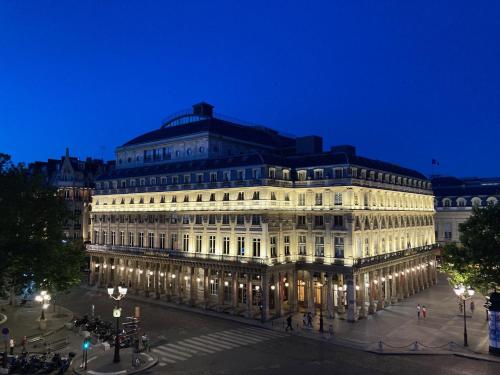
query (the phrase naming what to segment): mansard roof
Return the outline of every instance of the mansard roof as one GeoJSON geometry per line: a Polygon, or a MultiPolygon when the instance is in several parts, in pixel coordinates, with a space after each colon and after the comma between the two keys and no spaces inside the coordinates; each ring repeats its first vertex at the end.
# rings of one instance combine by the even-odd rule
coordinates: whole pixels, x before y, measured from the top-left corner
{"type": "Polygon", "coordinates": [[[163,140],[200,133],[208,133],[242,140],[247,142],[251,142],[270,147],[277,148],[295,147],[295,138],[284,136],[271,129],[263,127],[242,125],[216,118],[209,118],[198,121],[180,125],[166,127],[146,133],[135,138],[124,144],[123,147],[155,142],[163,140]]]}

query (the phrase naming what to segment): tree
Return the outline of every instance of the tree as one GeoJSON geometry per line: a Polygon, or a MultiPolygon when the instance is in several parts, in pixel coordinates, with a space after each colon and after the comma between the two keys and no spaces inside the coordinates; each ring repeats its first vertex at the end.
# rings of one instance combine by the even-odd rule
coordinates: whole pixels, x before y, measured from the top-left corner
{"type": "Polygon", "coordinates": [[[34,281],[39,288],[45,288],[53,292],[67,290],[80,281],[80,271],[84,258],[84,251],[83,244],[76,242],[67,242],[64,237],[63,226],[64,221],[71,216],[63,198],[58,195],[56,189],[46,184],[42,175],[30,175],[23,165],[13,165],[8,155],[0,154],[0,254],[2,261],[0,265],[0,288],[4,293],[7,289],[12,296],[29,282],[34,281]]]}
{"type": "Polygon", "coordinates": [[[483,208],[474,207],[472,216],[465,222],[459,225],[461,245],[452,244],[446,245],[443,257],[443,267],[449,274],[452,283],[466,285],[484,291],[500,285],[500,204],[491,204],[483,208]]]}

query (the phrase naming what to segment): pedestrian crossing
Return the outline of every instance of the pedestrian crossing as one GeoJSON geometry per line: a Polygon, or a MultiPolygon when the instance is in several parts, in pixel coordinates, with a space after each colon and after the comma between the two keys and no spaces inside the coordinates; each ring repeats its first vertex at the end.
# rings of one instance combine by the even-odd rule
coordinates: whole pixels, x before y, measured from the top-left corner
{"type": "Polygon", "coordinates": [[[287,336],[286,334],[252,327],[243,328],[214,332],[200,336],[192,337],[174,342],[161,345],[151,349],[155,354],[159,356],[159,365],[164,366],[185,361],[196,356],[210,355],[225,351],[259,343],[265,341],[277,339],[287,336]]]}

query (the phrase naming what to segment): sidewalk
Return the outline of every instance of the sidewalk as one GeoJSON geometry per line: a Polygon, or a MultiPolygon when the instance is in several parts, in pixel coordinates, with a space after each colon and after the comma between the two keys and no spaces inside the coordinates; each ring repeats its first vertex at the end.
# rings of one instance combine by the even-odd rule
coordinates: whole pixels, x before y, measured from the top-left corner
{"type": "Polygon", "coordinates": [[[81,375],[90,374],[90,375],[121,374],[135,374],[146,371],[158,363],[158,357],[152,353],[139,353],[140,365],[136,367],[133,366],[133,352],[131,348],[120,349],[120,363],[113,363],[114,352],[114,348],[104,351],[96,346],[94,350],[90,350],[88,354],[87,365],[87,370],[83,369],[82,354],[75,358],[71,367],[74,373],[81,375]]]}
{"type": "Polygon", "coordinates": [[[9,328],[9,335],[14,338],[17,346],[19,346],[24,335],[30,339],[34,339],[38,337],[47,336],[63,328],[65,324],[73,319],[73,313],[69,310],[61,306],[55,305],[55,312],[52,305],[45,311],[46,329],[40,329],[41,306],[37,304],[30,306],[14,306],[8,305],[7,301],[0,301],[0,307],[1,313],[5,315],[7,319],[2,323],[0,323],[0,329],[9,328]]]}
{"type": "MultiPolygon", "coordinates": [[[[294,333],[310,337],[329,338],[330,325],[334,332],[332,341],[374,352],[390,354],[455,354],[486,357],[496,361],[500,358],[488,354],[488,329],[485,309],[483,305],[485,301],[484,297],[476,294],[473,299],[476,307],[474,313],[469,312],[470,300],[467,304],[467,315],[468,347],[463,347],[463,314],[459,312],[456,296],[447,281],[444,275],[440,274],[438,284],[406,299],[388,307],[355,323],[349,323],[341,317],[337,316],[333,319],[329,319],[324,316],[324,335],[319,334],[319,310],[315,315],[312,329],[302,328],[303,313],[297,313],[293,315],[293,321],[294,333]],[[427,317],[418,319],[416,312],[417,304],[427,306],[427,317]]],[[[284,317],[273,321],[270,326],[276,330],[283,330],[286,325],[284,317]]]]}

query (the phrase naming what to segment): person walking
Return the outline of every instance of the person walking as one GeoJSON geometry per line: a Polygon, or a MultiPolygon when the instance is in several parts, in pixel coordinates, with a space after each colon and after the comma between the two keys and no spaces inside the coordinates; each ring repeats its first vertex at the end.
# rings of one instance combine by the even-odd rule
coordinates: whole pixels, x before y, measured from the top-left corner
{"type": "Polygon", "coordinates": [[[312,315],[310,311],[307,315],[307,323],[308,327],[312,328],[313,324],[312,326],[312,315]]]}
{"type": "Polygon", "coordinates": [[[422,308],[422,314],[424,319],[426,319],[427,310],[425,305],[423,305],[422,308]]]}
{"type": "Polygon", "coordinates": [[[307,317],[306,313],[304,313],[303,318],[303,327],[306,327],[307,325],[307,317]]]}
{"type": "Polygon", "coordinates": [[[26,353],[27,337],[28,336],[23,336],[22,341],[21,339],[22,353],[26,353]]]}
{"type": "Polygon", "coordinates": [[[473,314],[475,307],[474,301],[471,300],[470,305],[471,314],[473,314]]]}
{"type": "Polygon", "coordinates": [[[9,342],[10,350],[10,355],[13,355],[14,353],[15,342],[13,338],[10,338],[9,342]]]}
{"type": "Polygon", "coordinates": [[[417,319],[420,319],[421,309],[421,308],[420,304],[417,304],[417,319]]]}
{"type": "Polygon", "coordinates": [[[287,325],[285,331],[288,331],[289,327],[291,331],[293,331],[292,322],[292,315],[289,315],[286,320],[287,321],[287,325]]]}

